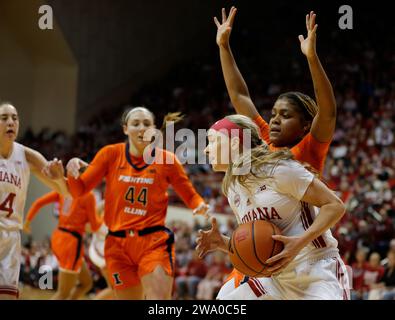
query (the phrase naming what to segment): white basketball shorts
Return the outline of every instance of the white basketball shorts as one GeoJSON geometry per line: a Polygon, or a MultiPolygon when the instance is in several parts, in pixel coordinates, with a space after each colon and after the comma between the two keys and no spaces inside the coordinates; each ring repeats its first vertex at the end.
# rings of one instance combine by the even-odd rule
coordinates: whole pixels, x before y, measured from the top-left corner
{"type": "Polygon", "coordinates": [[[19,295],[18,286],[20,270],[21,254],[21,240],[20,231],[8,231],[0,229],[0,294],[5,294],[14,296],[18,297],[19,295]]]}
{"type": "Polygon", "coordinates": [[[279,275],[268,278],[251,278],[237,288],[229,281],[221,289],[216,299],[227,300],[348,300],[350,296],[350,284],[347,270],[344,264],[338,255],[330,257],[326,257],[318,260],[308,260],[291,264],[282,272],[279,275]]]}

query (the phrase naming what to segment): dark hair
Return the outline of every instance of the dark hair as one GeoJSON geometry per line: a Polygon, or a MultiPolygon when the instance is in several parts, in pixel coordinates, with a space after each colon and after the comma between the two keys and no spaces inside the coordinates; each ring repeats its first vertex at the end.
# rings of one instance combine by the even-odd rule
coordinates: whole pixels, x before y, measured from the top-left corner
{"type": "Polygon", "coordinates": [[[308,121],[312,121],[318,111],[318,107],[315,101],[310,97],[309,96],[299,92],[287,92],[280,95],[277,100],[284,99],[288,100],[291,104],[299,108],[301,113],[303,114],[304,119],[308,121]]]}

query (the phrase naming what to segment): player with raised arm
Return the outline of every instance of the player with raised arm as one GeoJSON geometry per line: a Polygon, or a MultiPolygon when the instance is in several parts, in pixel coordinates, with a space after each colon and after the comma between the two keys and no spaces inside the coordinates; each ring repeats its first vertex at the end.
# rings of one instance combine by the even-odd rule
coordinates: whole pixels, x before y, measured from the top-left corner
{"type": "MultiPolygon", "coordinates": [[[[215,16],[214,21],[217,27],[216,41],[219,48],[222,69],[227,89],[232,103],[238,113],[249,117],[260,127],[261,135],[271,150],[288,147],[297,160],[310,165],[322,175],[324,164],[335,129],[336,119],[336,102],[331,84],[321,64],[316,51],[317,24],[315,23],[316,17],[313,11],[306,15],[306,21],[307,37],[299,36],[301,51],[306,57],[312,78],[317,104],[311,97],[299,92],[287,92],[280,95],[277,99],[272,109],[272,114],[269,124],[260,116],[250,96],[248,88],[238,68],[230,47],[230,37],[237,9],[232,7],[227,17],[224,7],[222,11],[222,24],[215,16]]],[[[227,281],[230,290],[239,285],[241,281],[246,280],[243,275],[234,270],[229,277],[227,281]]]]}
{"type": "MultiPolygon", "coordinates": [[[[323,182],[299,162],[295,161],[291,152],[287,149],[271,151],[261,139],[257,125],[250,118],[240,115],[232,115],[217,121],[210,129],[208,135],[208,145],[205,150],[215,171],[226,172],[222,187],[230,205],[240,223],[261,219],[268,220],[279,228],[282,234],[272,236],[274,240],[283,242],[284,247],[281,252],[265,261],[267,277],[249,279],[236,288],[224,291],[218,299],[299,299],[340,300],[349,298],[348,274],[339,254],[336,240],[332,235],[330,230],[343,215],[345,211],[344,204],[323,182]],[[250,148],[246,147],[244,131],[250,131],[250,148]],[[233,161],[225,161],[222,155],[236,154],[233,161]],[[269,215],[261,214],[266,211],[277,213],[269,215]],[[243,174],[239,174],[242,168],[249,169],[243,174]]],[[[229,238],[221,235],[214,218],[211,231],[199,231],[196,249],[201,257],[212,250],[221,250],[227,252],[229,248],[229,238]]]]}

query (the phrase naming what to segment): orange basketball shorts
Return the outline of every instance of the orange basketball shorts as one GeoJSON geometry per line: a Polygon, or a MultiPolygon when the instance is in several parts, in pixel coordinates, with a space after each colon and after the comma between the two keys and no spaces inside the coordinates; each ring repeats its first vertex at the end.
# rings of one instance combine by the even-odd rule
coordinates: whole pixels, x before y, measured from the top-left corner
{"type": "Polygon", "coordinates": [[[174,276],[175,255],[174,242],[174,235],[167,227],[166,230],[161,230],[142,235],[137,232],[131,233],[124,231],[114,232],[122,234],[117,236],[110,232],[106,238],[105,247],[105,258],[109,276],[112,285],[114,289],[125,289],[134,286],[139,285],[141,277],[154,271],[157,266],[161,266],[169,276],[174,276]]]}
{"type": "Polygon", "coordinates": [[[51,242],[51,248],[58,261],[60,270],[66,272],[73,272],[78,273],[80,270],[83,262],[84,250],[82,240],[82,235],[77,232],[60,228],[56,229],[52,235],[51,242]]]}

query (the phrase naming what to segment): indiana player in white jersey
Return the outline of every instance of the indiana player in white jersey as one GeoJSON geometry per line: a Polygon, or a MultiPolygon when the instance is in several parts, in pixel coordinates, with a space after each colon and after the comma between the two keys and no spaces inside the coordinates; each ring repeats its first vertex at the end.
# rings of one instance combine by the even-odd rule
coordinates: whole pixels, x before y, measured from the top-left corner
{"type": "MultiPolygon", "coordinates": [[[[205,150],[215,171],[226,171],[223,183],[223,190],[240,224],[259,219],[271,221],[282,230],[282,235],[272,236],[275,240],[283,242],[285,247],[282,252],[266,261],[267,267],[266,271],[267,277],[257,278],[250,278],[233,291],[221,290],[217,299],[320,299],[339,300],[349,298],[349,285],[347,272],[338,252],[336,239],[332,236],[330,229],[344,214],[344,205],[332,191],[301,164],[293,160],[290,152],[285,149],[275,152],[269,151],[268,146],[260,139],[258,128],[249,118],[239,115],[225,117],[210,128],[208,135],[209,144],[205,150]],[[245,137],[250,137],[250,148],[245,149],[245,137]],[[247,164],[249,168],[244,174],[240,174],[240,169],[247,164]],[[243,130],[248,128],[250,135],[243,136],[243,130]],[[233,152],[233,162],[227,161],[233,152]]],[[[204,256],[207,252],[219,249],[227,252],[229,238],[221,235],[214,218],[212,229],[204,232],[200,231],[197,240],[197,249],[200,256],[204,256]]]]}
{"type": "Polygon", "coordinates": [[[39,179],[48,186],[60,193],[64,194],[68,194],[65,178],[59,173],[62,166],[61,162],[55,159],[49,162],[38,152],[15,142],[19,128],[19,122],[17,110],[10,103],[0,102],[0,299],[15,299],[19,295],[18,286],[18,281],[20,268],[21,246],[20,232],[23,224],[23,214],[30,174],[30,171],[39,179]]]}

